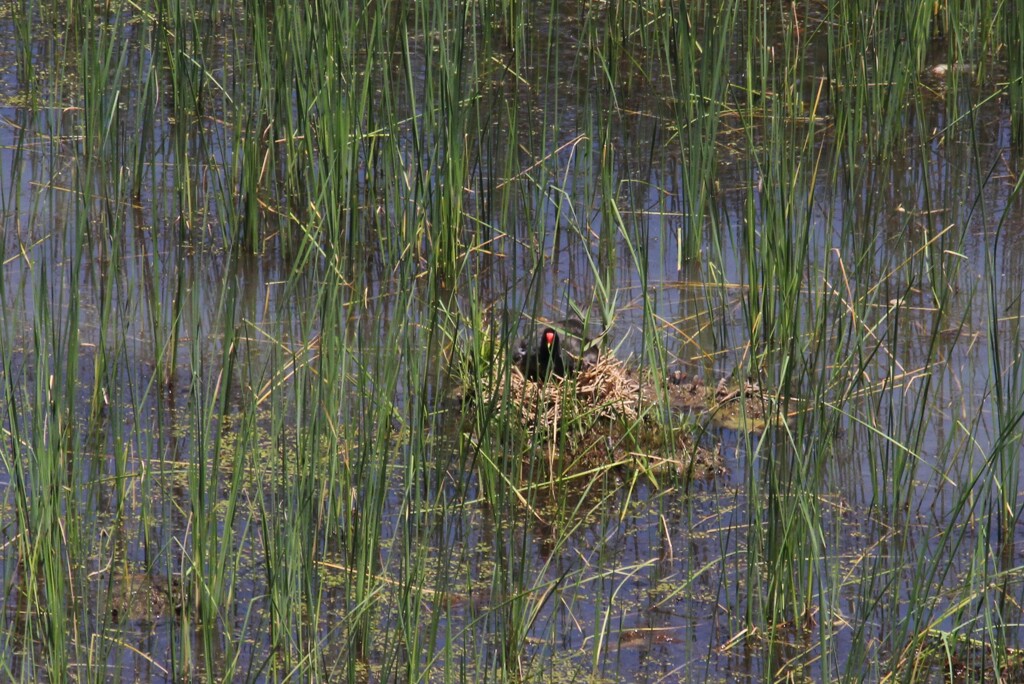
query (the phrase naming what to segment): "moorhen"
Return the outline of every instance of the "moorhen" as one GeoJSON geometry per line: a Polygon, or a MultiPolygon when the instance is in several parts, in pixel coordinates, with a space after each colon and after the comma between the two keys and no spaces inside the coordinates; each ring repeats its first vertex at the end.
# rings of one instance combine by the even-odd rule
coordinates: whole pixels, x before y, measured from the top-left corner
{"type": "Polygon", "coordinates": [[[560,338],[557,332],[549,327],[545,327],[532,345],[526,339],[521,340],[513,356],[513,360],[528,380],[537,381],[543,381],[550,373],[561,377],[565,377],[565,361],[562,354],[560,338]]]}
{"type": "MultiPolygon", "coordinates": [[[[565,378],[578,370],[589,368],[597,363],[599,351],[596,345],[587,348],[585,352],[580,353],[582,337],[578,340],[568,335],[565,339],[563,349],[563,340],[553,327],[545,327],[532,345],[525,339],[519,343],[512,359],[528,380],[543,381],[550,374],[565,378]]],[[[582,324],[566,321],[562,327],[568,331],[577,328],[582,332],[582,324]]]]}
{"type": "Polygon", "coordinates": [[[585,370],[597,364],[599,356],[599,346],[606,331],[602,331],[595,337],[589,337],[584,324],[580,319],[574,317],[557,322],[554,326],[563,330],[565,335],[561,342],[564,357],[568,359],[573,368],[568,369],[571,374],[575,370],[585,370]]]}

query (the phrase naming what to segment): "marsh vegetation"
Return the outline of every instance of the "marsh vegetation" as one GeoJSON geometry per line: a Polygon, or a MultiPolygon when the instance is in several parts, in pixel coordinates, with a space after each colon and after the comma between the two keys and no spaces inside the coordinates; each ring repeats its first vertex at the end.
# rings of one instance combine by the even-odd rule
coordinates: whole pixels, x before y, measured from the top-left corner
{"type": "Polygon", "coordinates": [[[1021,671],[1024,569],[1020,458],[1024,406],[1021,146],[1024,141],[1024,17],[1015,2],[788,2],[602,0],[550,3],[492,0],[348,3],[162,0],[51,3],[28,0],[0,8],[0,411],[0,577],[3,581],[0,678],[12,681],[1014,681],[1021,671]],[[634,380],[611,416],[604,401],[578,401],[585,374],[551,383],[517,377],[511,359],[530,322],[571,316],[606,327],[604,359],[634,380]],[[572,430],[539,415],[572,396],[572,430]],[[721,460],[699,475],[689,465],[699,449],[721,460]],[[523,408],[514,391],[556,393],[523,408]]]}

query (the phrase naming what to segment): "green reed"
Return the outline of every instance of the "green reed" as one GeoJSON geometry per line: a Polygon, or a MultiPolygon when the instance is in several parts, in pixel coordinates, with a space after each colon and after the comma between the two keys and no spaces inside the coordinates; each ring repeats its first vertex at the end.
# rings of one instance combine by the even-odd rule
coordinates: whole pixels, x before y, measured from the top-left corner
{"type": "Polygon", "coordinates": [[[1022,21],[1024,10],[1017,5],[1013,5],[1007,8],[1008,16],[1005,21],[998,22],[1005,31],[1009,72],[1007,89],[1010,97],[1011,105],[1010,109],[1015,143],[1019,145],[1024,143],[1024,81],[1024,30],[1022,21]]]}
{"type": "MultiPolygon", "coordinates": [[[[1019,480],[1020,424],[1024,417],[1024,367],[1021,363],[1022,350],[1020,341],[1022,310],[1019,283],[1001,284],[1000,270],[996,265],[1000,246],[1004,237],[1003,226],[1004,214],[987,257],[988,334],[991,383],[994,408],[995,434],[989,457],[992,461],[993,479],[992,505],[998,510],[994,516],[997,527],[996,540],[1001,570],[1007,570],[1004,548],[1013,546],[1014,530],[1020,518],[1019,493],[1016,484],[1019,480]],[[1004,304],[1000,293],[1012,293],[1004,304]]],[[[1018,180],[1012,194],[1018,196],[1024,184],[1018,180]]]]}
{"type": "Polygon", "coordinates": [[[660,30],[667,78],[673,90],[675,134],[684,161],[681,166],[685,212],[684,235],[678,235],[677,269],[681,269],[683,261],[696,258],[704,244],[706,216],[710,219],[712,241],[717,233],[712,206],[719,158],[713,143],[720,131],[722,114],[729,111],[731,57],[729,49],[736,37],[739,2],[726,2],[720,7],[674,7],[664,13],[665,26],[660,30]]]}
{"type": "Polygon", "coordinates": [[[93,641],[93,574],[106,565],[180,581],[185,605],[157,628],[171,646],[153,658],[175,680],[497,680],[567,676],[632,678],[627,630],[673,612],[670,600],[701,602],[694,625],[665,621],[672,639],[702,635],[703,617],[729,602],[723,631],[691,651],[708,658],[744,645],[768,677],[914,679],[913,660],[931,628],[981,636],[999,652],[1014,641],[1014,562],[1021,398],[1018,283],[1001,277],[1005,232],[984,267],[970,262],[973,234],[1016,219],[1014,199],[995,217],[987,193],[1000,186],[995,167],[978,169],[989,139],[966,144],[993,98],[1005,91],[1014,133],[1020,139],[1021,78],[1015,5],[851,2],[844,5],[614,2],[566,6],[506,2],[229,5],[169,1],[73,7],[66,18],[30,4],[15,11],[13,40],[25,102],[2,179],[0,350],[4,381],[5,583],[22,602],[6,614],[4,648],[25,661],[2,671],[21,681],[116,677],[126,621],[102,615],[93,641]],[[734,511],[694,514],[710,485],[607,464],[576,474],[561,460],[566,432],[549,441],[507,421],[493,401],[455,406],[442,349],[460,344],[474,363],[468,384],[480,395],[481,377],[516,344],[519,311],[552,317],[573,311],[639,327],[637,359],[660,381],[675,348],[713,381],[725,371],[779,393],[781,420],[759,437],[741,434],[734,511]],[[953,404],[942,364],[983,349],[992,398],[953,404]],[[709,307],[664,314],[669,263],[709,307]],[[650,523],[663,537],[660,557],[623,560],[623,539],[650,523]],[[933,147],[966,172],[933,192],[933,147]],[[959,67],[937,86],[925,77],[935,56],[959,67]],[[720,555],[684,559],[676,531],[720,555]],[[948,496],[927,533],[917,521],[931,497],[948,496]],[[839,502],[862,484],[869,489],[851,514],[839,502]],[[957,415],[950,434],[936,438],[943,414],[957,415]],[[48,35],[47,62],[36,57],[36,34],[48,35]],[[862,521],[861,538],[843,533],[851,520],[862,521]],[[1006,56],[1006,82],[989,69],[1006,56]],[[704,580],[720,594],[696,598],[704,580]],[[650,610],[629,593],[653,596],[650,610]]]}
{"type": "MultiPolygon", "coordinates": [[[[780,408],[786,414],[791,393],[798,394],[802,376],[816,371],[803,365],[806,305],[803,293],[808,287],[808,273],[816,263],[811,255],[810,224],[816,189],[817,168],[815,156],[816,102],[804,103],[803,94],[790,85],[800,83],[801,69],[794,32],[783,30],[781,41],[769,50],[771,15],[758,13],[748,15],[747,43],[762,47],[747,64],[746,78],[749,84],[744,111],[752,154],[751,184],[747,190],[744,242],[750,297],[744,300],[752,350],[749,371],[753,377],[761,376],[781,391],[780,408]]],[[[768,630],[770,655],[779,625],[798,625],[810,621],[821,564],[826,562],[820,509],[816,497],[808,495],[821,489],[821,474],[814,466],[813,451],[798,422],[796,434],[784,429],[769,431],[756,447],[748,443],[748,486],[750,490],[750,539],[747,549],[747,582],[746,619],[750,625],[768,630]],[[762,591],[757,591],[763,566],[766,583],[762,591]]]]}

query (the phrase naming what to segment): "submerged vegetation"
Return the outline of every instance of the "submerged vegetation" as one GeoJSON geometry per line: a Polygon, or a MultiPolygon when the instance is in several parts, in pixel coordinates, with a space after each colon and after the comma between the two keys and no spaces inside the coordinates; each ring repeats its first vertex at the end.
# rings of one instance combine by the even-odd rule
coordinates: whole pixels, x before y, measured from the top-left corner
{"type": "Polygon", "coordinates": [[[1014,681],[1021,671],[1024,565],[1020,548],[1024,386],[1021,156],[1024,134],[1024,22],[1017,2],[650,2],[643,0],[536,3],[494,0],[347,3],[160,0],[54,3],[26,1],[0,11],[4,76],[0,92],[0,410],[0,577],[3,581],[0,677],[6,681],[935,681],[1014,681]],[[521,316],[616,322],[604,335],[609,354],[574,378],[528,382],[511,363],[521,316]]]}

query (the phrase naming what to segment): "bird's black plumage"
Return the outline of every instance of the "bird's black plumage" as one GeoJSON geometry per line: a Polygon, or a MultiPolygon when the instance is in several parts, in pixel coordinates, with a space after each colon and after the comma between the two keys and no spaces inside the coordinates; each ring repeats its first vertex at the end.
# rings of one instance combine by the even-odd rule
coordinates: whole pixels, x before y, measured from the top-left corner
{"type": "Polygon", "coordinates": [[[596,364],[599,354],[597,345],[588,346],[581,354],[580,349],[587,346],[582,336],[582,325],[577,321],[563,321],[560,326],[567,333],[564,338],[551,326],[545,327],[536,338],[531,341],[527,339],[520,341],[513,355],[513,360],[528,380],[541,381],[552,375],[564,378],[596,364]]]}

